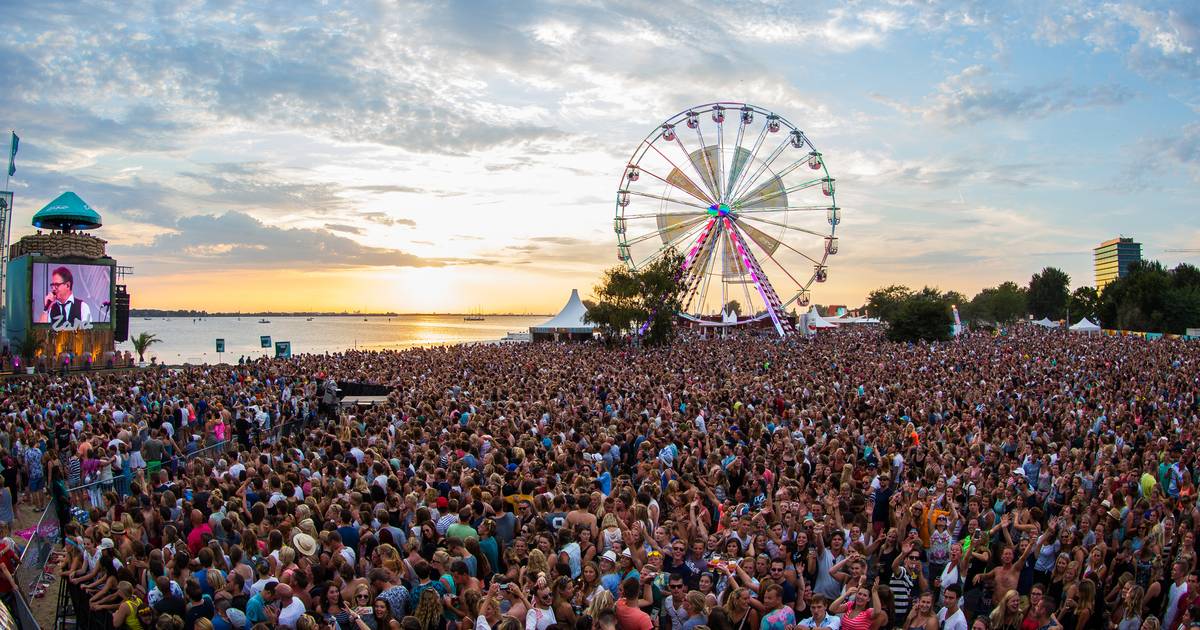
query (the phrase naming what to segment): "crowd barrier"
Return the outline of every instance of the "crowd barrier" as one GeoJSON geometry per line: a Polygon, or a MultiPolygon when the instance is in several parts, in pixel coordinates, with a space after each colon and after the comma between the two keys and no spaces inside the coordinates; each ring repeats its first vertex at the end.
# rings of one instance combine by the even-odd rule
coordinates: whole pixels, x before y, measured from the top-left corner
{"type": "MultiPolygon", "coordinates": [[[[65,621],[70,621],[78,630],[99,630],[113,627],[111,616],[108,612],[96,613],[88,609],[89,596],[80,587],[60,578],[55,627],[62,627],[65,621]]],[[[61,541],[60,528],[53,504],[45,509],[37,526],[30,532],[32,536],[22,555],[22,563],[19,570],[39,574],[46,560],[61,541]]],[[[163,462],[163,468],[172,468],[191,459],[220,457],[238,442],[236,438],[227,439],[189,453],[179,455],[163,462]]],[[[280,424],[261,432],[255,431],[250,442],[272,444],[281,436],[304,430],[310,422],[305,418],[280,424]]],[[[91,502],[91,492],[99,490],[101,506],[103,493],[115,487],[116,479],[95,481],[69,488],[69,496],[87,496],[91,502]]],[[[84,523],[88,517],[85,510],[74,506],[71,511],[72,517],[84,523]]],[[[26,626],[22,621],[24,630],[40,628],[36,623],[26,626]]],[[[21,584],[33,583],[22,579],[21,584]]]]}

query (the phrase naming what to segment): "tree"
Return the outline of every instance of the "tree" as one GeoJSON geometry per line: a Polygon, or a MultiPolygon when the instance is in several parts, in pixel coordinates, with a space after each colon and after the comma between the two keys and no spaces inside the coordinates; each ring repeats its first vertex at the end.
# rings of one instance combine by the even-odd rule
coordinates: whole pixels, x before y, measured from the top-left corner
{"type": "Polygon", "coordinates": [[[673,336],[676,314],[681,309],[681,287],[679,273],[684,257],[672,248],[652,262],[638,271],[619,266],[606,271],[601,281],[593,290],[596,297],[596,306],[587,313],[585,320],[597,325],[607,340],[628,332],[644,334],[644,341],[649,345],[657,345],[669,342],[673,336]]]}
{"type": "Polygon", "coordinates": [[[152,333],[142,332],[130,340],[139,357],[139,362],[144,362],[144,354],[151,345],[161,342],[162,340],[152,333]]]}
{"type": "Polygon", "coordinates": [[[911,296],[912,292],[908,287],[900,285],[892,285],[887,287],[879,288],[870,293],[865,307],[869,316],[888,322],[894,318],[903,302],[911,296]]]}
{"type": "Polygon", "coordinates": [[[742,314],[742,308],[740,304],[737,300],[731,300],[725,304],[722,310],[723,313],[728,312],[734,313],[739,316],[742,314]]]}
{"type": "Polygon", "coordinates": [[[973,298],[962,314],[972,321],[981,322],[994,322],[1004,324],[1011,323],[1026,313],[1026,290],[1013,282],[1007,281],[996,287],[984,289],[973,298]]]}
{"type": "Polygon", "coordinates": [[[1130,267],[1127,274],[1106,286],[1099,302],[1098,313],[1102,323],[1107,326],[1127,330],[1181,334],[1188,328],[1200,325],[1200,270],[1191,265],[1182,264],[1169,271],[1156,261],[1142,261],[1130,267]]]}
{"type": "Polygon", "coordinates": [[[1030,280],[1027,291],[1028,312],[1036,319],[1049,318],[1055,320],[1064,318],[1069,298],[1070,276],[1061,270],[1053,267],[1046,267],[1039,273],[1033,275],[1030,280]]]}
{"type": "Polygon", "coordinates": [[[894,341],[945,341],[951,338],[952,315],[949,301],[934,289],[928,289],[910,296],[900,304],[888,326],[888,338],[894,341]]]}
{"type": "Polygon", "coordinates": [[[1071,295],[1068,304],[1070,319],[1077,322],[1083,318],[1087,318],[1094,321],[1097,316],[1100,300],[1099,294],[1094,287],[1088,286],[1081,286],[1074,291],[1071,295]]]}
{"type": "Polygon", "coordinates": [[[1170,274],[1157,261],[1140,261],[1130,266],[1125,276],[1119,278],[1105,287],[1101,295],[1100,318],[1105,325],[1119,329],[1155,332],[1163,331],[1164,298],[1173,283],[1170,274]]]}

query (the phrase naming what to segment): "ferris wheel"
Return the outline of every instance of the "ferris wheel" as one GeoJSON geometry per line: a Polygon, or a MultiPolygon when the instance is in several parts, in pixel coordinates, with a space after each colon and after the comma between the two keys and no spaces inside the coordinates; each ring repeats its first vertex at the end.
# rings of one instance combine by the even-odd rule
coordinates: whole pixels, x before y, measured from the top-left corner
{"type": "Polygon", "coordinates": [[[836,229],[842,214],[836,203],[834,180],[829,174],[823,157],[803,132],[782,116],[751,104],[720,102],[694,107],[670,117],[641,141],[625,168],[617,194],[614,227],[618,243],[618,258],[634,271],[648,265],[673,248],[685,257],[678,274],[683,287],[681,316],[693,321],[717,325],[745,324],[770,319],[780,336],[796,332],[786,311],[809,305],[811,284],[827,281],[827,259],[838,252],[836,229]],[[742,315],[730,314],[735,301],[742,315]]]}

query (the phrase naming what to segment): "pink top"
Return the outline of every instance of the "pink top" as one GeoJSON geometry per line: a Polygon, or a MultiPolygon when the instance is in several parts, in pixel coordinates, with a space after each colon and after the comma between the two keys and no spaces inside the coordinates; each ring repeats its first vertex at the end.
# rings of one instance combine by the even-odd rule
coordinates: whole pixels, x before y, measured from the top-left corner
{"type": "Polygon", "coordinates": [[[841,626],[842,630],[870,630],[874,614],[873,609],[869,608],[856,613],[850,610],[846,611],[841,617],[841,626]]]}

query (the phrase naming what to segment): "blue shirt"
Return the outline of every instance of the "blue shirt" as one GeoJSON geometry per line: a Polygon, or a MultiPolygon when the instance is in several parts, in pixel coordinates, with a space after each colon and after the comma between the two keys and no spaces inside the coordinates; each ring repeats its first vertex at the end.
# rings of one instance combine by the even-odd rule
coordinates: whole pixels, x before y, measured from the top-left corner
{"type": "Polygon", "coordinates": [[[265,603],[260,594],[256,594],[249,599],[246,606],[246,610],[247,624],[251,626],[257,623],[268,621],[265,611],[265,603]]]}
{"type": "Polygon", "coordinates": [[[596,478],[600,485],[600,489],[603,495],[607,496],[610,494],[612,487],[612,475],[606,470],[596,478]]]}

